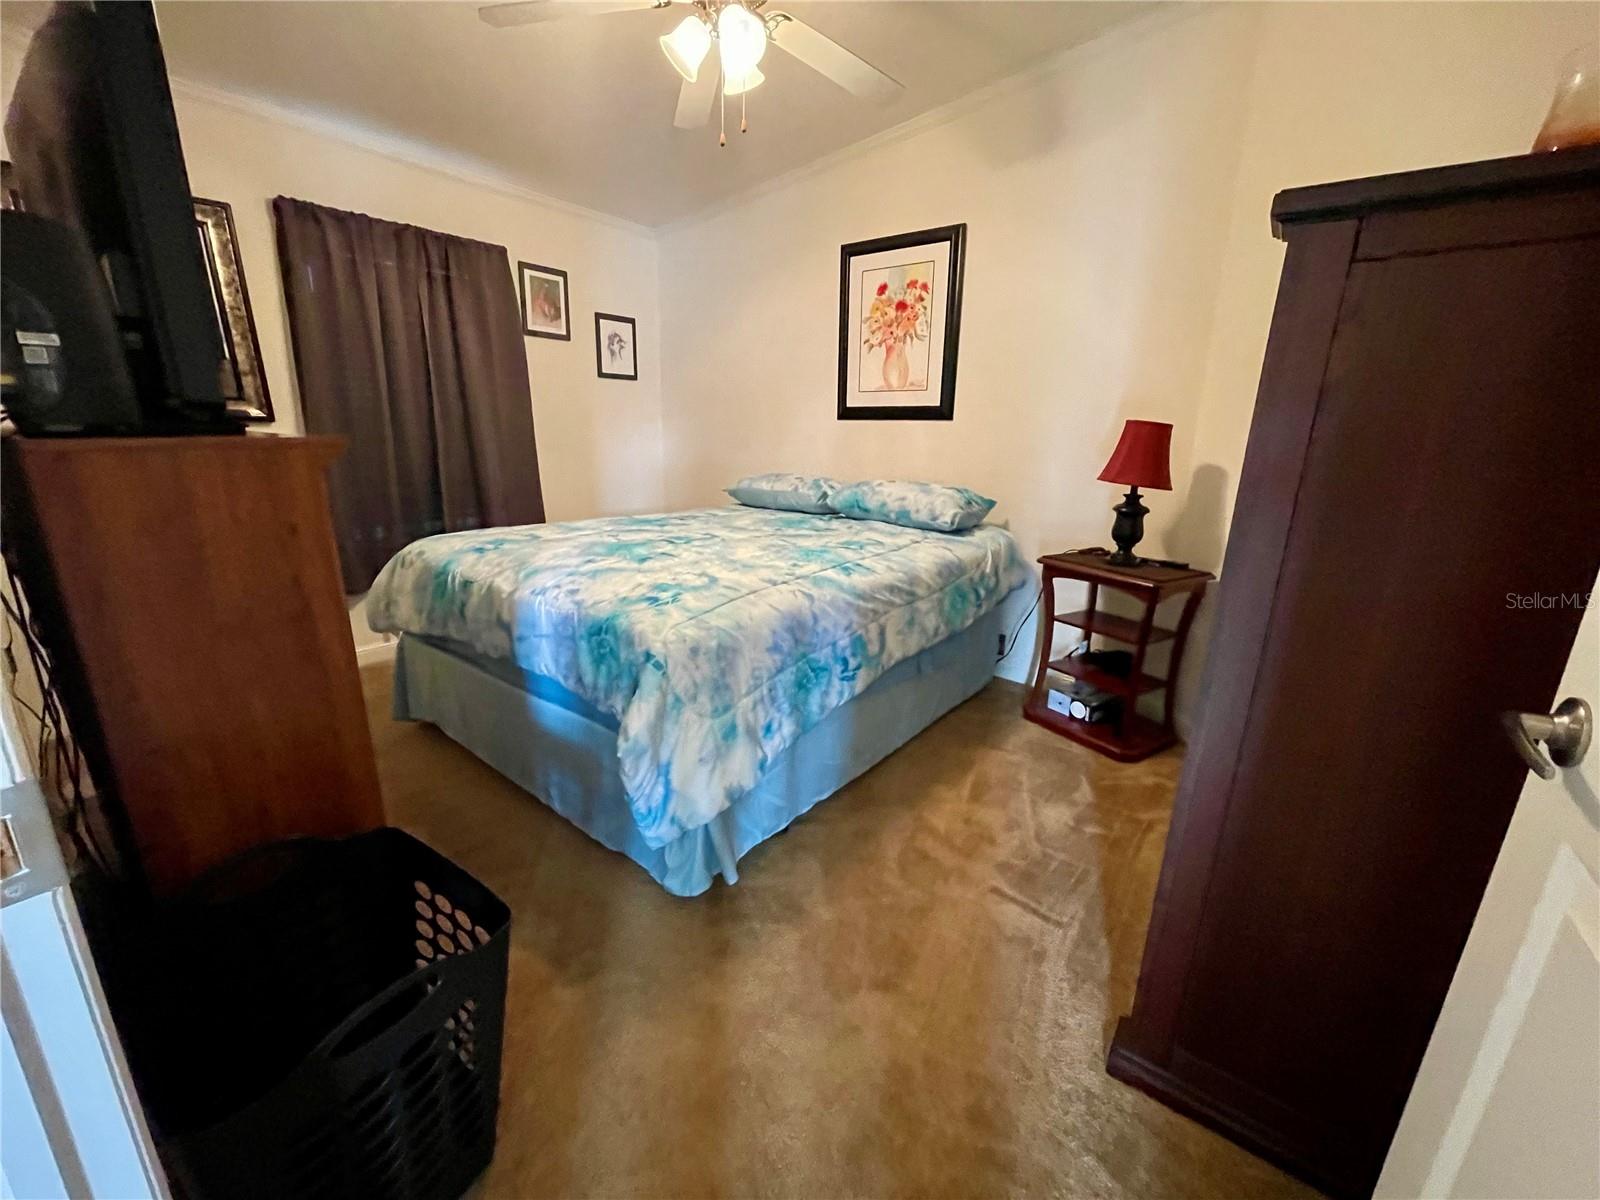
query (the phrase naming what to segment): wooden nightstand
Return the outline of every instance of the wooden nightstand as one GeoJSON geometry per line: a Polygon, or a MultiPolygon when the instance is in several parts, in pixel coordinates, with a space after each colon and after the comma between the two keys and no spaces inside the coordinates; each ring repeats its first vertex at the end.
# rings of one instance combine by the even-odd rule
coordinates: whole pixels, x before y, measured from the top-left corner
{"type": "Polygon", "coordinates": [[[1105,553],[1068,552],[1041,557],[1045,625],[1034,680],[1023,709],[1024,717],[1121,762],[1139,761],[1177,742],[1173,722],[1174,695],[1188,633],[1207,585],[1215,576],[1203,570],[1154,566],[1110,567],[1105,553]],[[1116,721],[1090,724],[1047,707],[1046,675],[1051,669],[1118,696],[1123,700],[1122,716],[1116,721]],[[1096,636],[1125,644],[1133,653],[1132,671],[1124,678],[1065,656],[1051,658],[1052,637],[1056,623],[1082,630],[1082,644],[1088,649],[1096,636]],[[1138,620],[1096,610],[1101,587],[1140,598],[1145,608],[1138,620]],[[1059,614],[1055,610],[1055,586],[1058,579],[1087,583],[1088,599],[1085,609],[1059,614]],[[1146,653],[1151,644],[1172,641],[1165,678],[1144,672],[1146,653]],[[1156,610],[1164,600],[1182,594],[1186,598],[1175,629],[1155,625],[1156,610]],[[1156,722],[1134,711],[1139,696],[1157,690],[1165,690],[1162,721],[1156,722]]]}

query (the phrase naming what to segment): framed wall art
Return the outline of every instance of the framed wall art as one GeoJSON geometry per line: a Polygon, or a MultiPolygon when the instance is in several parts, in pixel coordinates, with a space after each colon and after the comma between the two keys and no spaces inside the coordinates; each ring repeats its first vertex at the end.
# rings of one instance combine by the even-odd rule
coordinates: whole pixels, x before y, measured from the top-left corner
{"type": "Polygon", "coordinates": [[[228,412],[250,421],[272,421],[274,415],[246,284],[230,204],[196,197],[191,199],[223,352],[219,368],[221,387],[228,412]]]}
{"type": "Polygon", "coordinates": [[[528,336],[565,340],[571,340],[570,315],[570,302],[567,271],[520,261],[518,265],[520,295],[524,333],[528,336]]]}
{"type": "Polygon", "coordinates": [[[847,244],[841,250],[838,420],[953,420],[966,227],[964,223],[847,244]]]}
{"type": "Polygon", "coordinates": [[[600,378],[611,379],[637,380],[636,335],[636,321],[631,317],[595,312],[595,327],[597,371],[600,378]]]}

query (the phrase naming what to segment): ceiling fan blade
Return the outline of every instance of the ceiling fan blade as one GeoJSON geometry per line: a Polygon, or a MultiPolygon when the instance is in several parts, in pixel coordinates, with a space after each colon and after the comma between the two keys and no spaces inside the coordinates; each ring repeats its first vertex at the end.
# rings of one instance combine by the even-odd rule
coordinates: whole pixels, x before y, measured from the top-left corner
{"type": "Polygon", "coordinates": [[[549,21],[572,16],[597,15],[620,11],[662,8],[669,7],[673,0],[515,0],[515,2],[484,5],[478,8],[478,16],[487,24],[497,27],[509,27],[549,21]]]}
{"type": "Polygon", "coordinates": [[[903,90],[903,85],[789,13],[775,12],[768,15],[771,42],[847,91],[859,97],[880,102],[888,100],[903,90]]]}
{"type": "Polygon", "coordinates": [[[695,82],[682,81],[677,107],[673,123],[679,129],[694,129],[702,127],[708,122],[716,97],[720,72],[712,62],[707,62],[702,65],[695,82]]]}

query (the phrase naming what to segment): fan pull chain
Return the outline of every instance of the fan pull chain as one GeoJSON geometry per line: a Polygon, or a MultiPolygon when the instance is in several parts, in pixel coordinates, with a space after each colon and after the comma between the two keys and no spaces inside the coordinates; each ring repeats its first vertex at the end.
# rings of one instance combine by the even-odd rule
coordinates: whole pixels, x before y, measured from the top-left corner
{"type": "Polygon", "coordinates": [[[725,92],[719,89],[719,99],[720,117],[719,146],[726,147],[726,105],[725,92]]]}
{"type": "Polygon", "coordinates": [[[740,133],[746,133],[748,129],[745,112],[745,102],[748,91],[740,93],[741,106],[740,129],[740,133]]]}

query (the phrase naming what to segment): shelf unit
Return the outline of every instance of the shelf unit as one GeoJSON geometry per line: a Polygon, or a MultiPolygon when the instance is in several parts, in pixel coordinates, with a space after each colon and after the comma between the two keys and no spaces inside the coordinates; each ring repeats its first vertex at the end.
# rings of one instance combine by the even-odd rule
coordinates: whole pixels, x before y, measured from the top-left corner
{"type": "Polygon", "coordinates": [[[1066,655],[1050,660],[1049,669],[1089,684],[1104,691],[1126,697],[1134,697],[1164,688],[1166,684],[1166,679],[1143,672],[1126,677],[1116,675],[1083,660],[1082,655],[1066,655]]]}
{"type": "Polygon", "coordinates": [[[1122,763],[1141,760],[1174,744],[1173,697],[1189,629],[1208,583],[1215,577],[1205,571],[1149,565],[1125,568],[1109,566],[1105,552],[1080,551],[1042,556],[1046,626],[1033,683],[1023,708],[1025,718],[1122,763]],[[1047,675],[1052,670],[1124,698],[1123,710],[1117,721],[1088,723],[1047,707],[1047,675]],[[1126,644],[1133,650],[1132,670],[1123,677],[1069,655],[1053,657],[1049,628],[1059,624],[1082,631],[1084,650],[1093,648],[1093,639],[1102,638],[1126,644]],[[1145,607],[1141,618],[1131,619],[1096,608],[1101,587],[1139,598],[1145,607]],[[1060,614],[1055,612],[1055,584],[1064,580],[1088,585],[1088,607],[1060,614]],[[1173,645],[1165,678],[1143,670],[1149,646],[1170,641],[1173,645]],[[1156,612],[1164,600],[1181,595],[1186,598],[1177,625],[1171,628],[1154,624],[1156,612]],[[1163,718],[1157,722],[1134,710],[1139,696],[1164,690],[1163,718]]]}
{"type": "MultiPolygon", "coordinates": [[[[1079,629],[1091,635],[1100,635],[1131,644],[1137,645],[1140,641],[1140,622],[1107,613],[1084,610],[1055,616],[1055,622],[1079,629]]],[[[1151,625],[1144,641],[1148,644],[1154,644],[1176,637],[1176,630],[1151,625]]]]}

